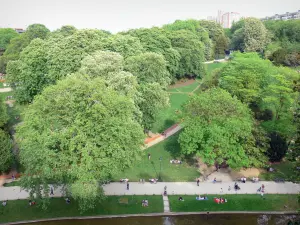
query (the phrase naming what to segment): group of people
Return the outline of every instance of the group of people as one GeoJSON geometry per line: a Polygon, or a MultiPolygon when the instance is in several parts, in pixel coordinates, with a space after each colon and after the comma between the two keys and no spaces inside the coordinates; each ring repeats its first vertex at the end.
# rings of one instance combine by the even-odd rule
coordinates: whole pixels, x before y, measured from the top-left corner
{"type": "Polygon", "coordinates": [[[227,199],[225,199],[221,197],[219,198],[214,198],[214,201],[219,204],[222,203],[220,204],[225,203],[227,202],[227,199]]]}
{"type": "Polygon", "coordinates": [[[29,206],[37,205],[36,204],[36,202],[31,200],[29,200],[29,206]]]}
{"type": "Polygon", "coordinates": [[[240,190],[240,188],[238,184],[236,182],[234,185],[234,189],[237,191],[238,190],[240,190]]]}
{"type": "Polygon", "coordinates": [[[172,164],[182,164],[182,161],[174,159],[171,159],[170,162],[172,164]]]}
{"type": "Polygon", "coordinates": [[[156,184],[158,180],[157,178],[152,178],[148,180],[150,181],[148,182],[156,184]]]}
{"type": "Polygon", "coordinates": [[[208,200],[208,197],[207,196],[203,196],[203,197],[199,195],[199,196],[196,197],[196,200],[208,200]]]}
{"type": "Polygon", "coordinates": [[[142,205],[143,207],[147,207],[148,205],[148,200],[146,199],[147,200],[142,200],[142,205]]]}
{"type": "Polygon", "coordinates": [[[246,179],[247,181],[246,177],[242,177],[241,180],[241,182],[246,183],[246,179]]]}

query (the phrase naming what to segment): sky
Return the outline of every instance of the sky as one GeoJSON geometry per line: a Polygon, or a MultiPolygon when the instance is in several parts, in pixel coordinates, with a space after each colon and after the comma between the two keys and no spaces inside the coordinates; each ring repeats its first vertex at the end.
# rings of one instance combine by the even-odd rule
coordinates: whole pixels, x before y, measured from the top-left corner
{"type": "Polygon", "coordinates": [[[300,0],[216,0],[126,0],[0,0],[0,27],[25,28],[29,25],[35,23],[39,23],[43,24],[51,30],[57,29],[64,25],[72,25],[79,29],[88,28],[104,29],[114,33],[134,28],[161,26],[179,19],[205,19],[209,16],[217,16],[218,10],[229,12],[238,12],[245,17],[255,17],[262,18],[266,16],[288,12],[294,12],[300,10],[300,0]]]}

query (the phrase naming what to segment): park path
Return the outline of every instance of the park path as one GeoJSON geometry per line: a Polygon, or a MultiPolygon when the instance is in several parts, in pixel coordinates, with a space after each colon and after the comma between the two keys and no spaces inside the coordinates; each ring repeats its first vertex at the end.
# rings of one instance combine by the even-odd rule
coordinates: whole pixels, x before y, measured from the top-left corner
{"type": "MultiPolygon", "coordinates": [[[[194,195],[213,194],[217,195],[224,194],[256,194],[259,187],[263,184],[265,185],[265,194],[298,194],[300,191],[300,184],[296,184],[291,182],[280,183],[270,182],[263,182],[255,183],[249,182],[243,183],[239,183],[241,190],[235,192],[233,189],[234,182],[213,183],[210,181],[200,183],[200,186],[197,186],[196,182],[159,182],[155,184],[152,184],[148,182],[144,183],[144,184],[136,182],[129,182],[130,186],[128,191],[125,183],[114,182],[103,186],[106,195],[162,195],[164,191],[164,187],[167,186],[167,191],[169,195],[194,195]],[[231,190],[227,190],[230,185],[231,190]]],[[[0,187],[0,201],[6,200],[29,199],[29,193],[17,186],[13,187],[0,187]]],[[[61,188],[55,188],[53,197],[59,197],[63,196],[62,193],[61,188]]]]}
{"type": "Polygon", "coordinates": [[[0,93],[3,93],[12,91],[12,88],[8,87],[9,88],[0,88],[0,93]]]}

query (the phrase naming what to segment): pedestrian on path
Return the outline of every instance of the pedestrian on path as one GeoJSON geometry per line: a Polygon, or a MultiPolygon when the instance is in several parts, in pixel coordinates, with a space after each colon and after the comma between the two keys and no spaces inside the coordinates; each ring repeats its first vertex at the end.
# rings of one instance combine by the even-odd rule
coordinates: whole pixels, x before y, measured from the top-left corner
{"type": "Polygon", "coordinates": [[[50,195],[54,195],[54,190],[52,185],[50,188],[50,195]]]}
{"type": "Polygon", "coordinates": [[[223,189],[221,187],[220,192],[221,193],[223,193],[223,189]]]}
{"type": "Polygon", "coordinates": [[[127,190],[129,190],[129,181],[127,184],[127,190]]]}
{"type": "Polygon", "coordinates": [[[198,177],[197,180],[197,186],[199,186],[200,181],[198,177]]]}
{"type": "Polygon", "coordinates": [[[149,152],[148,154],[148,160],[152,159],[151,158],[151,154],[149,152]]]}
{"type": "Polygon", "coordinates": [[[229,186],[228,189],[228,191],[231,191],[231,186],[229,186]]]}

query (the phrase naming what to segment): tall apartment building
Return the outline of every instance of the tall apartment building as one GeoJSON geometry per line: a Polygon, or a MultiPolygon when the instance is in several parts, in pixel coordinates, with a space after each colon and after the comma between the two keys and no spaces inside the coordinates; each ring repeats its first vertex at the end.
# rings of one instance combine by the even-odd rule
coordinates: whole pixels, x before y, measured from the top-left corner
{"type": "Polygon", "coordinates": [[[237,22],[241,17],[239,13],[235,12],[224,12],[220,10],[219,9],[217,16],[217,17],[210,16],[206,18],[208,19],[206,20],[214,21],[218,23],[224,28],[230,28],[232,26],[233,22],[237,22]]]}

